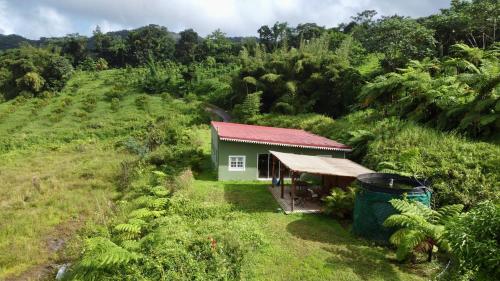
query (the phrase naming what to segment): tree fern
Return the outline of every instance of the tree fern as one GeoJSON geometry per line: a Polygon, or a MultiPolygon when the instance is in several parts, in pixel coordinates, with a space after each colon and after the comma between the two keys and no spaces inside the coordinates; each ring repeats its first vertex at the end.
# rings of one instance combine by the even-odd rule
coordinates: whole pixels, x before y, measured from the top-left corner
{"type": "Polygon", "coordinates": [[[141,219],[146,218],[156,218],[161,216],[165,214],[166,212],[163,210],[157,211],[159,210],[151,210],[147,208],[140,208],[130,212],[129,217],[132,218],[136,218],[141,219]]]}
{"type": "Polygon", "coordinates": [[[139,254],[127,250],[117,245],[108,239],[101,237],[86,239],[82,258],[79,261],[72,270],[68,277],[72,280],[102,280],[101,275],[107,270],[120,267],[128,264],[139,259],[140,258],[139,254]]]}
{"type": "Polygon", "coordinates": [[[397,247],[396,256],[399,261],[405,260],[413,251],[422,252],[427,252],[429,261],[431,260],[434,247],[446,251],[450,250],[447,242],[443,237],[445,229],[444,224],[452,218],[458,215],[464,207],[461,205],[452,205],[443,207],[436,211],[429,208],[421,202],[417,202],[397,199],[391,199],[390,204],[401,213],[392,215],[385,220],[384,225],[385,227],[399,228],[390,236],[390,242],[397,247]]]}
{"type": "Polygon", "coordinates": [[[154,186],[156,187],[152,187],[150,190],[153,195],[161,197],[165,197],[169,195],[169,191],[163,186],[154,186]]]}

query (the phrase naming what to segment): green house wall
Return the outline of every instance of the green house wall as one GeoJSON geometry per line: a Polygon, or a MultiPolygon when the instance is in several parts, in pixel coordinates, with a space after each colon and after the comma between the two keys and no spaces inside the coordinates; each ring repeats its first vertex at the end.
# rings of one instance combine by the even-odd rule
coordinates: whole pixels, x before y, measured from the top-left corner
{"type": "Polygon", "coordinates": [[[336,151],[304,148],[286,147],[275,145],[255,144],[251,143],[235,142],[223,141],[218,138],[216,132],[212,127],[212,162],[217,173],[219,180],[257,180],[258,178],[257,162],[258,154],[262,154],[269,153],[269,150],[288,153],[292,153],[308,155],[329,155],[338,158],[345,158],[345,153],[341,151],[336,151]],[[246,166],[244,171],[229,171],[228,168],[229,156],[245,156],[246,160],[246,166]]]}

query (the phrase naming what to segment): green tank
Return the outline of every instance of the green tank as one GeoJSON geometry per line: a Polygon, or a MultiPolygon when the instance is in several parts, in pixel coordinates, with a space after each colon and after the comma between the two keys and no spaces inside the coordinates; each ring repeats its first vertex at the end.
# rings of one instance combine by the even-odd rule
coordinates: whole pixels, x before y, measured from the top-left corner
{"type": "Polygon", "coordinates": [[[383,226],[383,222],[391,215],[397,212],[392,206],[389,201],[394,198],[401,199],[405,197],[410,200],[419,201],[430,207],[431,195],[432,191],[423,182],[416,179],[395,174],[379,173],[362,174],[357,178],[359,188],[356,194],[353,216],[353,226],[352,230],[354,234],[382,243],[388,243],[389,238],[395,230],[383,226]]]}

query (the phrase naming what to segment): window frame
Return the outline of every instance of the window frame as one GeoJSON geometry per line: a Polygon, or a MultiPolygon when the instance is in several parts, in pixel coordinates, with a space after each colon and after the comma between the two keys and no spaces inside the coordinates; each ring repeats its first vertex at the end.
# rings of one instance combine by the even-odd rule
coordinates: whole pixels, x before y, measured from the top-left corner
{"type": "Polygon", "coordinates": [[[244,155],[229,155],[228,158],[228,171],[245,171],[246,169],[246,156],[244,155]],[[242,167],[237,167],[237,163],[240,162],[236,160],[236,167],[232,167],[231,164],[232,163],[231,158],[242,158],[242,167]]]}

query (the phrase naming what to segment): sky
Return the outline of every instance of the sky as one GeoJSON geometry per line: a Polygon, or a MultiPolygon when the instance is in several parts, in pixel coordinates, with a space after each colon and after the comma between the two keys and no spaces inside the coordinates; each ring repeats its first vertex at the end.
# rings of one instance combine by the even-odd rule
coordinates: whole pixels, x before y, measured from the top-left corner
{"type": "Polygon", "coordinates": [[[178,32],[191,27],[202,36],[206,35],[219,28],[230,36],[257,36],[257,29],[264,24],[271,25],[278,21],[287,22],[293,27],[299,23],[312,22],[328,27],[333,27],[343,22],[349,22],[351,16],[366,9],[375,10],[381,15],[391,15],[396,14],[414,17],[426,16],[437,12],[442,8],[449,7],[450,0],[0,0],[0,34],[18,34],[31,39],[42,37],[62,36],[71,33],[79,33],[83,35],[91,35],[97,24],[103,32],[135,28],[152,23],[166,26],[169,30],[178,32]]]}

